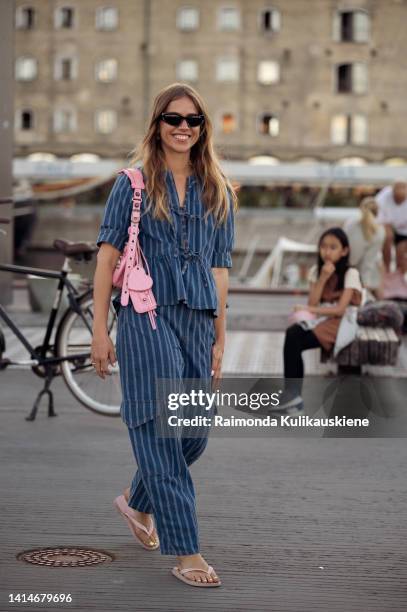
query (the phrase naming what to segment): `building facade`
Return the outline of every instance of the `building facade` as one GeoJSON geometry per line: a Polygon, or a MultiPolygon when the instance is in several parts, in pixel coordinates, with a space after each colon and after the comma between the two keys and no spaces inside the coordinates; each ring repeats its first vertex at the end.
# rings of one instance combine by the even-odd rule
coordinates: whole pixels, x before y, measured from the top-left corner
{"type": "Polygon", "coordinates": [[[407,157],[407,106],[404,101],[407,88],[407,37],[403,34],[407,11],[407,0],[271,0],[105,0],[16,0],[15,7],[15,155],[21,157],[35,153],[51,153],[60,157],[90,153],[106,158],[125,157],[140,140],[144,132],[153,98],[161,88],[175,81],[190,83],[204,96],[213,120],[217,147],[224,158],[246,160],[258,156],[271,156],[285,162],[309,158],[332,161],[356,156],[372,162],[407,157]]]}

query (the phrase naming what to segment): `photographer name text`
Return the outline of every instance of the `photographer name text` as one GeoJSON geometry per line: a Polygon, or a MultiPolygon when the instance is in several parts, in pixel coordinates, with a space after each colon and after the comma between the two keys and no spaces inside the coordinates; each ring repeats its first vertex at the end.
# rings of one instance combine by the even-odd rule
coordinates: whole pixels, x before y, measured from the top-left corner
{"type": "Polygon", "coordinates": [[[176,415],[171,415],[168,419],[168,424],[173,427],[208,427],[212,426],[219,427],[276,427],[280,426],[295,427],[368,427],[370,423],[369,418],[351,418],[338,416],[323,418],[315,418],[305,415],[296,416],[284,415],[279,415],[275,417],[268,415],[264,417],[255,417],[243,418],[231,416],[227,417],[220,415],[216,415],[212,417],[197,415],[191,418],[179,417],[176,415]]]}

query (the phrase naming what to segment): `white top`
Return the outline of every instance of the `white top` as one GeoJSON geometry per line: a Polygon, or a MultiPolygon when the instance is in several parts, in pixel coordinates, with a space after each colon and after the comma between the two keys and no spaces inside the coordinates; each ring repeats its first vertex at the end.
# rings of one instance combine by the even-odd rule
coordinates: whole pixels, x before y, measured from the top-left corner
{"type": "Polygon", "coordinates": [[[407,199],[400,204],[396,204],[393,197],[393,186],[386,186],[374,197],[379,206],[378,222],[388,224],[392,226],[396,233],[407,236],[407,199]]]}
{"type": "MultiPolygon", "coordinates": [[[[345,273],[344,282],[344,289],[350,288],[358,290],[363,294],[363,289],[360,278],[359,271],[353,267],[349,267],[345,273]]],[[[317,263],[310,268],[308,275],[308,282],[313,283],[317,282],[318,274],[318,270],[317,263]]]]}
{"type": "MultiPolygon", "coordinates": [[[[336,357],[341,350],[355,339],[358,330],[357,317],[358,308],[355,306],[348,305],[343,316],[341,318],[334,346],[334,356],[336,357]]],[[[361,292],[361,306],[365,301],[365,291],[362,287],[358,270],[355,268],[351,267],[346,270],[344,281],[344,288],[350,288],[355,289],[361,292]]],[[[313,329],[321,322],[327,319],[325,315],[321,315],[312,320],[299,321],[299,324],[305,329],[313,329]]],[[[317,281],[317,273],[318,267],[315,265],[311,267],[308,275],[308,279],[311,283],[317,281]]]]}
{"type": "Polygon", "coordinates": [[[366,240],[359,220],[350,220],[345,222],[343,227],[348,237],[350,246],[350,253],[349,260],[351,265],[358,268],[364,286],[374,289],[380,287],[382,274],[382,248],[385,238],[385,229],[383,225],[379,225],[377,230],[370,241],[366,240]]]}

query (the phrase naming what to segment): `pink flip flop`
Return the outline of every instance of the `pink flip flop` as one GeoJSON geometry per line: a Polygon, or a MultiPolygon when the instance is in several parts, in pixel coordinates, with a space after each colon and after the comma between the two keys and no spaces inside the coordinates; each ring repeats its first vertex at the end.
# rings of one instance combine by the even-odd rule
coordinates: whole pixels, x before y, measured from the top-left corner
{"type": "Polygon", "coordinates": [[[198,571],[206,573],[210,578],[214,573],[213,566],[208,566],[207,570],[200,568],[187,568],[180,570],[176,565],[170,572],[178,579],[191,586],[200,587],[217,587],[222,584],[220,580],[217,582],[198,582],[194,580],[187,578],[184,574],[191,571],[198,571]]]}
{"type": "Polygon", "coordinates": [[[151,518],[151,526],[147,529],[143,524],[136,520],[134,514],[134,510],[130,507],[128,505],[124,495],[121,495],[116,498],[113,503],[117,510],[123,517],[127,523],[133,535],[137,541],[141,546],[147,550],[155,550],[160,547],[158,542],[155,546],[149,546],[144,543],[137,534],[135,528],[136,527],[140,529],[150,536],[153,531],[154,527],[154,523],[151,518]]]}

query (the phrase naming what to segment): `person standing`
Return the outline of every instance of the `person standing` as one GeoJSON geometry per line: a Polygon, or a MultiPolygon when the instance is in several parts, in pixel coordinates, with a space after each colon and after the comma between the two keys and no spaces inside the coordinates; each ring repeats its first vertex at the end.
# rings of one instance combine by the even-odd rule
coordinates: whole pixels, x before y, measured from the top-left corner
{"type": "Polygon", "coordinates": [[[382,251],[385,238],[385,229],[383,225],[377,222],[378,205],[375,199],[371,197],[364,197],[360,203],[360,218],[356,219],[352,219],[345,222],[343,228],[348,236],[350,249],[349,259],[350,265],[356,267],[359,271],[363,286],[371,292],[377,299],[381,299],[382,275],[382,251]]]}
{"type": "MultiPolygon", "coordinates": [[[[237,205],[237,198],[229,181],[223,173],[213,147],[211,121],[203,99],[192,87],[177,82],[160,91],[155,99],[146,133],[140,147],[134,154],[131,165],[141,161],[144,184],[139,239],[153,279],[153,292],[157,302],[156,330],[152,328],[148,315],[135,312],[130,302],[123,308],[116,298],[113,303],[118,311],[118,328],[116,345],[122,391],[121,417],[127,426],[138,469],[130,486],[115,501],[116,507],[127,522],[135,538],[146,548],[177,556],[178,564],[171,570],[174,576],[192,586],[220,586],[221,582],[215,571],[201,555],[194,492],[189,466],[204,452],[208,437],[158,437],[157,422],[160,417],[156,394],[156,381],[161,378],[175,380],[220,378],[225,339],[226,305],[228,286],[228,269],[232,266],[231,255],[234,239],[234,215],[237,205]]],[[[94,281],[94,299],[95,305],[92,356],[97,374],[104,379],[116,358],[114,346],[107,332],[107,317],[111,295],[113,271],[126,240],[132,207],[132,189],[126,176],[121,174],[116,180],[107,202],[97,242],[100,247],[94,281]]]]}
{"type": "Polygon", "coordinates": [[[386,271],[390,272],[391,254],[393,245],[395,245],[396,251],[396,265],[398,272],[403,274],[407,272],[407,182],[404,180],[396,180],[393,185],[387,186],[376,194],[375,199],[379,206],[378,222],[384,224],[386,233],[386,237],[383,248],[383,258],[386,271]]]}

